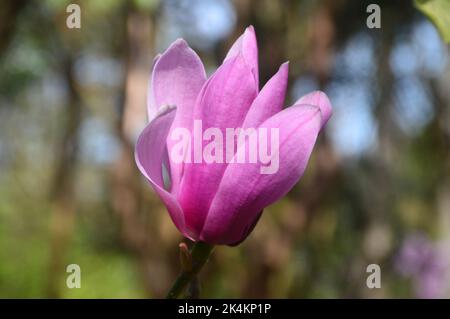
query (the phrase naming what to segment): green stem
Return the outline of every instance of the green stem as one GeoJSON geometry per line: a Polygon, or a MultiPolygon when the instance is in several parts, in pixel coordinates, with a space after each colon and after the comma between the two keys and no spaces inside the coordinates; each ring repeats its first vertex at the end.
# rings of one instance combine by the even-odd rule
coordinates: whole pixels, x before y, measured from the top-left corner
{"type": "Polygon", "coordinates": [[[190,252],[192,257],[192,266],[190,270],[182,269],[182,271],[176,280],[166,297],[168,299],[175,299],[179,297],[183,292],[191,281],[194,279],[208,259],[214,247],[203,242],[196,242],[193,246],[190,252]]]}

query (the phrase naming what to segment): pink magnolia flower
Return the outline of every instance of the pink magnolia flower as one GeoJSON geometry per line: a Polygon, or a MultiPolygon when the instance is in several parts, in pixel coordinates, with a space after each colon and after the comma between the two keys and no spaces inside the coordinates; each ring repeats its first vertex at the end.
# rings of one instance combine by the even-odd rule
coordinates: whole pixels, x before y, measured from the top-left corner
{"type": "Polygon", "coordinates": [[[302,97],[290,107],[283,109],[288,77],[288,63],[284,63],[259,92],[257,41],[253,27],[248,27],[231,48],[220,67],[207,79],[202,62],[195,52],[181,39],[176,40],[163,54],[158,56],[155,60],[148,93],[148,114],[150,122],[141,134],[137,142],[135,153],[137,165],[166,206],[175,225],[183,235],[195,241],[203,241],[210,244],[236,245],[246,238],[255,226],[264,208],[281,198],[296,184],[303,174],[317,137],[321,129],[332,114],[330,101],[323,92],[316,91],[302,97]],[[225,133],[225,128],[275,128],[279,130],[278,148],[270,153],[279,157],[279,168],[274,174],[260,174],[261,163],[180,163],[172,161],[168,155],[175,142],[168,138],[171,130],[182,127],[192,132],[194,120],[202,120],[203,129],[216,128],[225,133]],[[170,186],[163,176],[163,166],[169,171],[170,186]]]}

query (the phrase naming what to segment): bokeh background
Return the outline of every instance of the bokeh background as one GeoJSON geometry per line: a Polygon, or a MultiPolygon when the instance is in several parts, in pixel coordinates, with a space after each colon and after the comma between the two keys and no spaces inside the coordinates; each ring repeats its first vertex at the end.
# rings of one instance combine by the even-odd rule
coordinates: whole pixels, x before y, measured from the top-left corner
{"type": "Polygon", "coordinates": [[[250,23],[255,27],[258,39],[261,83],[265,83],[284,61],[290,60],[290,81],[286,106],[308,91],[320,88],[328,94],[334,106],[334,114],[316,147],[303,180],[283,199],[267,209],[253,233],[238,248],[218,247],[201,274],[202,297],[345,298],[450,297],[450,74],[449,49],[432,23],[410,1],[302,0],[111,0],[71,1],[81,5],[82,29],[67,29],[66,0],[3,0],[0,6],[0,297],[13,298],[132,298],[163,297],[179,271],[177,244],[183,239],[172,224],[163,206],[137,170],[133,157],[134,141],[146,122],[146,87],[153,57],[178,37],[184,37],[203,59],[209,74],[220,64],[231,44],[250,23]],[[74,263],[81,266],[81,289],[66,288],[66,265],[74,263]],[[375,263],[381,266],[381,289],[366,288],[366,266],[375,263]],[[381,29],[369,29],[366,25],[368,3],[381,5],[381,29]]]}

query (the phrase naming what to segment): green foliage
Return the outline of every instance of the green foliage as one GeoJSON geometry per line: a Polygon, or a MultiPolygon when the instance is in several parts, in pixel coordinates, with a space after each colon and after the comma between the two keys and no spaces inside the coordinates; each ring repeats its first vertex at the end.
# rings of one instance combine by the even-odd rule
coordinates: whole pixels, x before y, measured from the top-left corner
{"type": "Polygon", "coordinates": [[[450,0],[415,0],[415,4],[417,8],[423,12],[435,25],[438,29],[443,39],[448,43],[450,43],[450,0]]]}

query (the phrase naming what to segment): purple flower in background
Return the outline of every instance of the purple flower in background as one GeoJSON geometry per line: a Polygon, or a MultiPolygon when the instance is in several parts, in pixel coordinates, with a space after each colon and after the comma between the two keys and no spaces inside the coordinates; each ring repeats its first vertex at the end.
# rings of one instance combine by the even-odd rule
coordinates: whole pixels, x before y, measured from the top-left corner
{"type": "MultiPolygon", "coordinates": [[[[319,132],[331,116],[331,103],[323,92],[313,92],[297,100],[293,106],[283,109],[288,77],[288,63],[282,64],[277,72],[259,92],[258,51],[254,27],[248,27],[231,48],[220,67],[207,80],[202,62],[195,52],[181,39],[177,40],[161,55],[157,57],[153,69],[148,94],[148,113],[150,122],[141,134],[137,142],[135,153],[137,165],[166,206],[174,223],[183,235],[194,241],[201,241],[211,244],[236,245],[249,235],[259,218],[264,208],[281,198],[296,184],[303,174],[319,132]],[[277,169],[269,174],[262,174],[262,164],[257,162],[239,163],[239,150],[246,156],[250,151],[245,148],[232,148],[231,161],[195,162],[191,159],[181,162],[173,161],[172,151],[177,144],[172,134],[181,128],[195,136],[198,121],[205,131],[214,132],[215,136],[226,136],[228,128],[267,130],[276,130],[278,139],[276,145],[270,146],[271,159],[277,158],[277,169]],[[167,169],[170,180],[170,185],[164,181],[162,170],[163,165],[167,169]]],[[[188,149],[182,156],[188,158],[195,150],[188,149]]],[[[260,139],[256,139],[260,155],[263,145],[260,139]]],[[[206,149],[208,142],[202,139],[199,146],[206,149]]],[[[256,135],[252,134],[246,138],[250,141],[256,135]]],[[[195,139],[190,146],[197,146],[195,139]]]]}
{"type": "Polygon", "coordinates": [[[422,234],[415,234],[409,236],[404,242],[395,261],[395,267],[400,274],[405,277],[412,278],[415,290],[416,297],[421,298],[438,298],[443,296],[448,285],[447,278],[447,274],[448,260],[446,255],[436,247],[422,234]]]}

